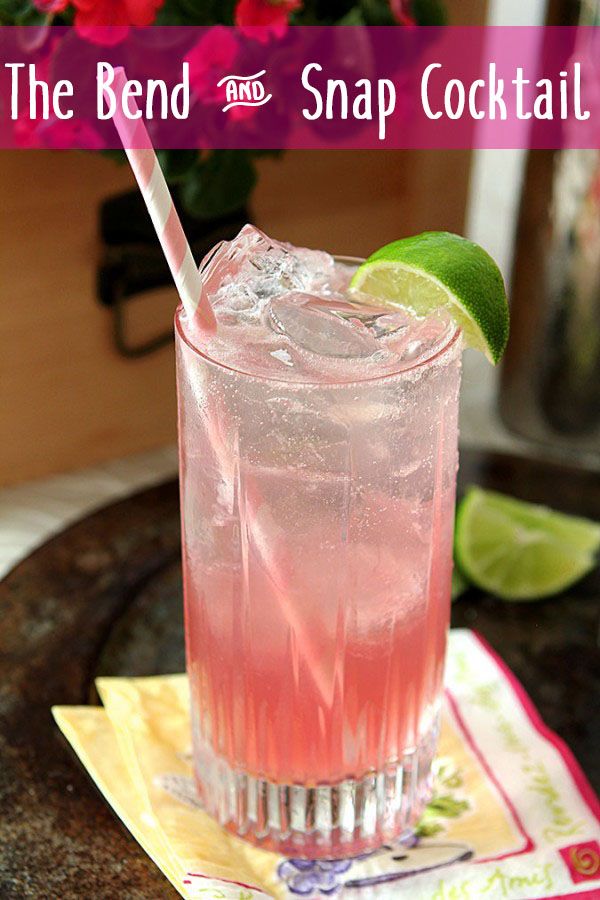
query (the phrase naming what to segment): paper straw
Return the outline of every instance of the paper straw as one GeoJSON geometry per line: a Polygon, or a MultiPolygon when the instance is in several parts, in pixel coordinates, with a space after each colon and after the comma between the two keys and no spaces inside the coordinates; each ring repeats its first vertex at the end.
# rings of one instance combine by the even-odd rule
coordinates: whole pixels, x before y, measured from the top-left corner
{"type": "MultiPolygon", "coordinates": [[[[115,70],[114,89],[117,102],[113,119],[146,205],[169,266],[183,305],[191,321],[197,322],[204,330],[212,331],[216,330],[216,321],[210,302],[203,294],[201,277],[182,227],[174,202],[159,164],[157,156],[142,118],[131,119],[124,115],[122,97],[124,88],[127,81],[124,69],[120,67],[115,70]]],[[[139,113],[135,99],[129,97],[127,102],[130,115],[139,113]]]]}
{"type": "MultiPolygon", "coordinates": [[[[123,67],[115,68],[114,90],[117,101],[113,119],[172,273],[181,300],[188,315],[206,330],[216,330],[216,320],[208,298],[203,294],[201,276],[196,265],[147,130],[141,118],[131,120],[123,113],[122,94],[127,80],[123,67]]],[[[284,590],[279,590],[278,601],[282,614],[295,636],[316,689],[327,706],[331,700],[330,680],[323,671],[320,655],[306,631],[301,612],[290,599],[284,590]]],[[[267,536],[263,532],[257,520],[256,512],[261,501],[255,496],[249,499],[249,532],[263,565],[278,584],[285,582],[267,536]]],[[[228,452],[221,438],[218,418],[208,412],[208,429],[219,469],[226,484],[232,479],[224,472],[223,460],[228,458],[228,452]]],[[[131,115],[137,113],[138,109],[134,99],[128,97],[128,108],[131,115]]]]}

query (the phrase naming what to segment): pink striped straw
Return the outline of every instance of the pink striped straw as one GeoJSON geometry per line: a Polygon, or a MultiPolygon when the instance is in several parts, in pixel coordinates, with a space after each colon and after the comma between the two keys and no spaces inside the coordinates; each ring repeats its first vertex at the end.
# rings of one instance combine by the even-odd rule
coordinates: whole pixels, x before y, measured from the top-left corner
{"type": "MultiPolygon", "coordinates": [[[[169,265],[182,302],[188,315],[209,331],[216,331],[216,320],[210,303],[202,291],[202,281],[148,133],[142,119],[130,119],[123,114],[122,95],[126,80],[124,68],[115,68],[114,92],[117,98],[116,110],[113,119],[169,265]]],[[[278,595],[281,610],[297,640],[316,688],[325,703],[329,703],[332,689],[329,677],[323,672],[318,650],[312,643],[306,632],[300,612],[284,591],[278,595]]],[[[249,498],[249,531],[266,569],[274,574],[278,582],[286,582],[268,540],[259,526],[256,514],[259,498],[249,498]]],[[[220,436],[218,417],[209,414],[208,426],[221,475],[227,484],[231,483],[230,475],[224,471],[223,462],[229,456],[220,436]]],[[[130,97],[128,101],[129,114],[138,112],[136,101],[130,97]]]]}
{"type": "MultiPolygon", "coordinates": [[[[145,125],[141,118],[130,119],[123,112],[122,94],[127,80],[124,69],[120,67],[115,70],[114,88],[117,101],[113,119],[168,263],[180,297],[187,314],[205,330],[216,331],[216,321],[210,302],[203,294],[201,277],[182,227],[178,214],[145,125]]],[[[127,103],[131,115],[139,112],[135,99],[129,96],[127,103]]]]}

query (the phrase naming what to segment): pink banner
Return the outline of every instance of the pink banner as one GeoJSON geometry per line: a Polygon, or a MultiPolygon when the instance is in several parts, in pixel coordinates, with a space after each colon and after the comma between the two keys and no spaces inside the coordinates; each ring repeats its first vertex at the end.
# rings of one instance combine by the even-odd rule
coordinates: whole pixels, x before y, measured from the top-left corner
{"type": "MultiPolygon", "coordinates": [[[[197,27],[87,28],[84,33],[65,26],[0,27],[0,147],[101,149],[121,147],[111,119],[117,100],[114,80],[115,68],[125,66],[128,82],[123,98],[125,115],[130,116],[138,105],[156,148],[314,149],[515,148],[600,148],[600,29],[593,27],[441,27],[293,26],[276,35],[269,28],[197,27]]],[[[138,146],[133,118],[129,146],[138,146]]]]}

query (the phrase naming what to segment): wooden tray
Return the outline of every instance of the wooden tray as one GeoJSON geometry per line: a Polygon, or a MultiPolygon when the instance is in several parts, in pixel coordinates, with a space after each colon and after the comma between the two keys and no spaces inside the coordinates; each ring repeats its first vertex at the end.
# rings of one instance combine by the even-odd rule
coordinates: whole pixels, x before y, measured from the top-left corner
{"type": "MultiPolygon", "coordinates": [[[[108,507],[78,523],[43,546],[15,568],[0,585],[3,619],[0,641],[0,896],[8,898],[120,898],[152,900],[178,896],[109,809],[55,727],[49,711],[52,704],[97,703],[93,682],[97,674],[143,675],[184,670],[177,483],[171,482],[108,507]]],[[[600,691],[600,662],[597,643],[600,612],[600,572],[596,572],[561,598],[533,604],[506,604],[472,590],[453,608],[453,624],[477,629],[490,641],[520,678],[548,725],[566,740],[596,788],[600,785],[600,723],[595,712],[600,691]]],[[[460,485],[474,482],[573,512],[600,519],[600,480],[597,475],[505,456],[464,452],[461,457],[460,485]]]]}

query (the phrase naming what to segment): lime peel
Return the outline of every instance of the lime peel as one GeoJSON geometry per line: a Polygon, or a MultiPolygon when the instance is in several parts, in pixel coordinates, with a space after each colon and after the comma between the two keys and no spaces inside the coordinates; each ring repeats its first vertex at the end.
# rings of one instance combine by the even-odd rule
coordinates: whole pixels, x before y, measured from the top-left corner
{"type": "Polygon", "coordinates": [[[561,592],[590,572],[595,567],[597,554],[600,548],[600,525],[586,519],[557,512],[547,507],[529,503],[498,493],[471,487],[458,507],[455,535],[455,557],[459,567],[473,584],[503,599],[517,601],[535,600],[561,592]]]}
{"type": "Polygon", "coordinates": [[[358,268],[351,282],[351,289],[373,298],[375,302],[407,309],[418,316],[428,315],[444,307],[462,330],[465,344],[483,352],[492,363],[497,363],[503,354],[508,339],[509,323],[508,305],[503,279],[495,262],[480,246],[460,236],[446,232],[428,232],[390,243],[374,253],[358,268]]]}

